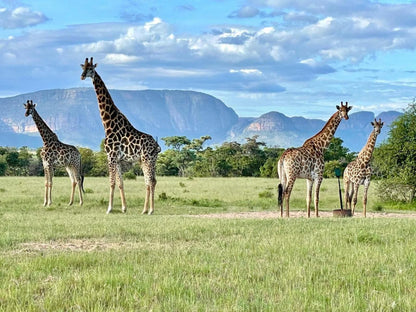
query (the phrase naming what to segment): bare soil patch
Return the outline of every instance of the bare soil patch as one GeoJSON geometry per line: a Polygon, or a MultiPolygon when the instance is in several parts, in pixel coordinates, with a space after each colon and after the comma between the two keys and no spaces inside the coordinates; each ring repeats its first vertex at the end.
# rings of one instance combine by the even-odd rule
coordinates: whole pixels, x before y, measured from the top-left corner
{"type": "MultiPolygon", "coordinates": [[[[219,218],[223,219],[228,218],[240,218],[263,219],[267,219],[280,218],[280,212],[274,211],[263,211],[259,212],[242,212],[224,213],[206,214],[196,215],[193,217],[206,218],[219,218]]],[[[367,218],[416,218],[416,213],[402,213],[380,212],[367,212],[367,218]]],[[[290,211],[290,218],[307,218],[307,214],[306,211],[290,211]]],[[[333,214],[332,211],[319,211],[319,218],[333,218],[333,214]]],[[[363,214],[360,212],[356,212],[352,218],[364,218],[363,214]]],[[[314,212],[315,211],[311,211],[311,218],[315,218],[314,212]]]]}
{"type": "Polygon", "coordinates": [[[27,253],[50,252],[87,252],[100,251],[112,249],[116,249],[117,250],[122,248],[129,247],[127,243],[90,240],[86,239],[72,239],[74,240],[63,241],[35,242],[23,243],[19,245],[19,249],[14,252],[19,253],[27,253]]]}

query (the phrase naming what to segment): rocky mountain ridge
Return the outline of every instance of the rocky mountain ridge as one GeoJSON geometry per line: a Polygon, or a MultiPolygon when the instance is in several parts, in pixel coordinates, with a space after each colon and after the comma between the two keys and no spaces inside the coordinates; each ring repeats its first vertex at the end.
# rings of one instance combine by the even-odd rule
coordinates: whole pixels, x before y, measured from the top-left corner
{"type": "MultiPolygon", "coordinates": [[[[201,92],[172,90],[147,90],[139,91],[109,90],[117,106],[136,128],[144,132],[152,134],[162,144],[161,138],[168,136],[186,136],[191,139],[207,135],[213,137],[207,144],[220,144],[225,141],[245,142],[246,138],[256,135],[269,146],[289,147],[302,145],[305,140],[318,132],[324,125],[326,120],[290,117],[278,112],[269,112],[258,117],[240,118],[232,108],[228,107],[220,100],[210,95],[201,92]]],[[[37,103],[37,111],[53,131],[57,133],[60,140],[66,143],[98,150],[104,135],[95,94],[94,88],[73,88],[69,89],[45,90],[0,99],[0,106],[2,113],[0,117],[0,146],[27,146],[33,148],[42,146],[41,138],[31,117],[25,118],[23,104],[29,99],[37,103]]],[[[352,151],[359,151],[365,143],[372,128],[370,122],[379,117],[386,123],[379,137],[378,142],[382,141],[388,136],[388,127],[401,113],[393,111],[381,113],[377,117],[371,112],[361,112],[351,113],[349,121],[342,121],[335,135],[344,140],[344,145],[352,151]]]]}

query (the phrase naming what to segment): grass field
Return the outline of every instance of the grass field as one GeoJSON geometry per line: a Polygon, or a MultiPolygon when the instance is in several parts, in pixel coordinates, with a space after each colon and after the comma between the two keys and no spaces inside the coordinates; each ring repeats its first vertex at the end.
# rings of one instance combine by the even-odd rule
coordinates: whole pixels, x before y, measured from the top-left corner
{"type": "MultiPolygon", "coordinates": [[[[84,206],[66,206],[69,199],[69,178],[54,178],[53,203],[51,207],[43,207],[43,178],[2,177],[0,183],[0,311],[416,311],[416,219],[410,218],[293,218],[287,219],[223,218],[198,218],[199,214],[248,211],[276,211],[276,180],[251,178],[159,178],[156,193],[156,208],[154,216],[140,215],[144,199],[144,185],[142,179],[125,181],[128,209],[127,214],[120,213],[120,200],[116,192],[114,213],[105,215],[108,199],[108,178],[86,178],[84,206]]],[[[339,207],[337,180],[324,180],[321,190],[321,210],[328,211],[339,207]]],[[[293,210],[305,208],[305,181],[298,180],[291,202],[293,210]]],[[[376,202],[370,186],[369,211],[383,209],[382,205],[376,202]]]]}

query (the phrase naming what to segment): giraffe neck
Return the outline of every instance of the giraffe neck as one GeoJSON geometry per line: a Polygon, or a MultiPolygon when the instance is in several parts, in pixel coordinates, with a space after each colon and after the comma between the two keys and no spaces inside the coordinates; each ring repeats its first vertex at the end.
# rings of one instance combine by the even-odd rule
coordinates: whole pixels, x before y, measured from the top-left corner
{"type": "Polygon", "coordinates": [[[330,118],[325,125],[321,131],[311,138],[305,141],[304,146],[307,145],[313,145],[315,149],[320,149],[322,152],[329,146],[330,142],[334,135],[336,130],[340,123],[342,118],[341,117],[339,113],[340,112],[335,112],[330,118]]]}
{"type": "Polygon", "coordinates": [[[57,136],[48,126],[43,120],[40,116],[35,109],[33,109],[32,114],[33,119],[36,125],[44,143],[46,145],[53,141],[57,141],[58,140],[57,136]]]}
{"type": "Polygon", "coordinates": [[[103,81],[99,75],[96,72],[93,81],[93,83],[95,90],[99,107],[101,119],[107,136],[111,131],[111,120],[113,120],[117,117],[118,118],[125,118],[123,114],[122,114],[114,103],[110,94],[103,81]]]}
{"type": "Polygon", "coordinates": [[[376,134],[374,130],[373,130],[368,139],[366,144],[363,148],[358,155],[357,159],[367,163],[371,160],[372,154],[374,150],[375,145],[378,134],[376,134]]]}

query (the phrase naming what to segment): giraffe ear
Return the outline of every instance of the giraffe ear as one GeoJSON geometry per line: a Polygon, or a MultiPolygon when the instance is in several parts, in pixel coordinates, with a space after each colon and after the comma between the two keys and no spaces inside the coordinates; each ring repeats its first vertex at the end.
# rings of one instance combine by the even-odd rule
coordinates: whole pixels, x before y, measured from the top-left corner
{"type": "Polygon", "coordinates": [[[340,108],[340,106],[338,105],[336,105],[337,110],[341,109],[340,108]]]}
{"type": "Polygon", "coordinates": [[[94,68],[96,68],[98,64],[97,62],[95,65],[94,63],[94,68]]]}
{"type": "Polygon", "coordinates": [[[349,106],[347,109],[347,111],[350,111],[352,108],[352,106],[349,106]]]}
{"type": "Polygon", "coordinates": [[[374,126],[374,122],[371,122],[371,125],[374,126]]]}

